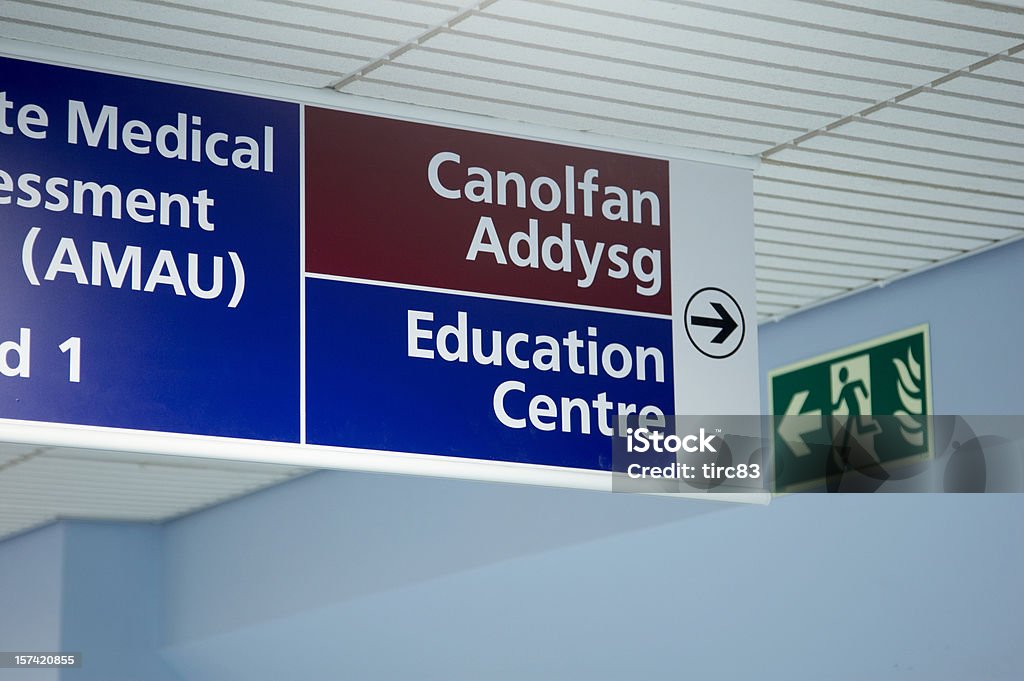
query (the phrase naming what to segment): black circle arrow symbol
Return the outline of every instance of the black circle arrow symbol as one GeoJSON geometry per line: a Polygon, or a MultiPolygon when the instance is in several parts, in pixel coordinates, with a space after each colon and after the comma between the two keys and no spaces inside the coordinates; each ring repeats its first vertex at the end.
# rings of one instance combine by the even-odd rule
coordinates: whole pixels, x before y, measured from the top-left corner
{"type": "Polygon", "coordinates": [[[688,301],[683,314],[684,325],[687,336],[695,348],[702,354],[711,359],[725,359],[735,354],[744,341],[745,333],[745,322],[742,308],[734,297],[723,289],[715,287],[704,287],[693,294],[688,301]],[[718,330],[714,335],[710,330],[718,330]]]}
{"type": "Polygon", "coordinates": [[[710,342],[716,344],[722,344],[738,328],[738,324],[725,307],[725,306],[718,302],[712,302],[711,305],[719,317],[690,316],[690,325],[718,328],[720,330],[710,342]]]}

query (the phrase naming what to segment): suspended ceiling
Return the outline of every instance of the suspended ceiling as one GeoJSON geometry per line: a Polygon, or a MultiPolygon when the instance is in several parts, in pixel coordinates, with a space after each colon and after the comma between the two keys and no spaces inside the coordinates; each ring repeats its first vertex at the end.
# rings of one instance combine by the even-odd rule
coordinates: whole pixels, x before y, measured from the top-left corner
{"type": "Polygon", "coordinates": [[[774,318],[1020,236],[1024,230],[1024,7],[1022,0],[848,0],[486,0],[468,3],[401,0],[79,0],[70,4],[41,0],[5,0],[0,7],[0,37],[241,76],[626,138],[761,157],[754,187],[759,317],[774,318]]]}
{"type": "Polygon", "coordinates": [[[158,522],[184,515],[292,478],[306,471],[295,467],[164,456],[143,456],[138,454],[0,443],[0,539],[55,520],[79,518],[143,522],[158,522]]]}
{"type": "MultiPolygon", "coordinates": [[[[759,317],[771,320],[1022,236],[1024,228],[1024,0],[515,0],[487,0],[467,3],[400,0],[79,0],[73,3],[39,0],[4,0],[0,5],[0,38],[351,94],[635,140],[760,157],[754,188],[759,317]]],[[[0,536],[59,517],[75,516],[157,520],[173,517],[293,476],[298,470],[189,461],[134,462],[110,453],[38,449],[0,446],[0,536]]]]}

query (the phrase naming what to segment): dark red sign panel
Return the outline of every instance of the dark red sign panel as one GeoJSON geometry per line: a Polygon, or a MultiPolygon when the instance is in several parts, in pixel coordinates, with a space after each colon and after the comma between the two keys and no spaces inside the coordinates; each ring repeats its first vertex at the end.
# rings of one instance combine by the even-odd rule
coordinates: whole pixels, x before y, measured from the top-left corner
{"type": "Polygon", "coordinates": [[[311,273],[666,314],[670,314],[669,209],[668,162],[309,107],[306,111],[306,270],[311,273]]]}

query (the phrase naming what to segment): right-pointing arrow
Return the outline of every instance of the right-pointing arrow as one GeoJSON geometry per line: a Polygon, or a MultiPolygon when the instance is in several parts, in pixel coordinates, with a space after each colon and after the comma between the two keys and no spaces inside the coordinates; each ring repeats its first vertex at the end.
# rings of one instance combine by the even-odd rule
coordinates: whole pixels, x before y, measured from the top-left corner
{"type": "Polygon", "coordinates": [[[717,318],[697,316],[691,315],[690,320],[691,325],[711,327],[720,329],[719,333],[709,342],[721,345],[738,327],[738,324],[728,311],[721,303],[714,302],[710,304],[719,316],[717,318]]]}
{"type": "Polygon", "coordinates": [[[810,391],[799,391],[793,395],[778,426],[778,433],[792,451],[795,456],[800,457],[810,454],[810,449],[803,439],[804,435],[819,430],[822,426],[820,418],[815,421],[808,417],[816,416],[821,417],[821,409],[810,410],[805,413],[801,413],[810,391]]]}

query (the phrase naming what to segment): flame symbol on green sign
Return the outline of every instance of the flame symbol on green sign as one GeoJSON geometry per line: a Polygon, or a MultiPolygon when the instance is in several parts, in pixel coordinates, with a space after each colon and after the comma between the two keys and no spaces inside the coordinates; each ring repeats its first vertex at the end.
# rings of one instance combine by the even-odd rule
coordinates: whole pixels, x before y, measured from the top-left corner
{"type": "Polygon", "coordinates": [[[906,363],[900,358],[892,359],[898,374],[897,392],[903,409],[897,409],[894,413],[899,423],[900,434],[907,443],[914,446],[922,446],[924,442],[924,424],[918,417],[923,416],[922,381],[922,369],[920,363],[914,358],[911,348],[907,347],[906,363]]]}

